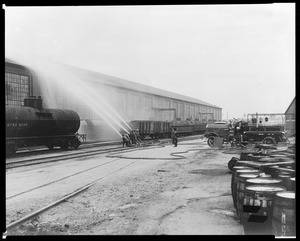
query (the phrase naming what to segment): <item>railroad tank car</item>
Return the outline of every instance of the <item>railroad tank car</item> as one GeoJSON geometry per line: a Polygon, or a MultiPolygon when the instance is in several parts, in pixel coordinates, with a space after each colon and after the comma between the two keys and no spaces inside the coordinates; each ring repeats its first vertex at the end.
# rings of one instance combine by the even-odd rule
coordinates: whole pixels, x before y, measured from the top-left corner
{"type": "Polygon", "coordinates": [[[76,150],[79,146],[80,142],[75,134],[78,130],[80,126],[80,119],[78,114],[74,110],[60,109],[40,109],[24,106],[19,107],[17,106],[6,106],[6,150],[8,154],[15,153],[18,147],[33,146],[37,146],[44,145],[51,149],[55,146],[59,146],[64,149],[68,149],[69,146],[74,147],[76,150]]]}

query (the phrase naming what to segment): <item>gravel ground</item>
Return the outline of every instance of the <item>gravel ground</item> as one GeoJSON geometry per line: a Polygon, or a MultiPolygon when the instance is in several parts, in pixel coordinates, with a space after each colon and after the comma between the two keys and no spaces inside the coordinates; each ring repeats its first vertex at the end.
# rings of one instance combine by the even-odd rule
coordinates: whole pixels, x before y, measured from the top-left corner
{"type": "MultiPolygon", "coordinates": [[[[221,150],[211,149],[189,152],[186,159],[162,160],[138,160],[132,168],[123,170],[116,175],[112,176],[93,186],[87,190],[31,220],[9,231],[7,235],[165,235],[175,235],[179,234],[190,235],[243,235],[243,229],[237,218],[233,207],[230,187],[231,173],[226,165],[233,155],[239,158],[239,154],[224,154],[221,150]]],[[[183,151],[187,149],[181,142],[177,149],[170,146],[165,147],[166,151],[183,151]]],[[[8,215],[10,219],[16,218],[18,214],[12,210],[8,215]]]]}

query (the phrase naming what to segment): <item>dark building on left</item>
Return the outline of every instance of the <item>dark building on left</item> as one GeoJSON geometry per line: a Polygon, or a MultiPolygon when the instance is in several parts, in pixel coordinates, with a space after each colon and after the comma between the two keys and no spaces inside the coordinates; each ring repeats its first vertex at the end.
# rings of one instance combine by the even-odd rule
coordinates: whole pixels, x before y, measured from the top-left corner
{"type": "Polygon", "coordinates": [[[11,60],[12,59],[5,58],[5,105],[14,106],[23,106],[24,104],[24,99],[27,98],[33,94],[33,89],[32,76],[30,70],[25,67],[26,66],[21,65],[16,62],[11,60]]]}

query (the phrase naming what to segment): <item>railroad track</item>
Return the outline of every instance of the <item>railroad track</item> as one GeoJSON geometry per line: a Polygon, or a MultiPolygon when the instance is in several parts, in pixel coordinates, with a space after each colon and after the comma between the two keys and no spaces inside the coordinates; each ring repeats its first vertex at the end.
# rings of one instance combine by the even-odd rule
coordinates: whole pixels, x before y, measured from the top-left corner
{"type": "MultiPolygon", "coordinates": [[[[124,165],[121,167],[103,176],[102,176],[96,180],[89,183],[83,186],[78,188],[74,191],[65,195],[64,195],[60,198],[41,208],[33,212],[28,214],[21,218],[17,220],[12,222],[6,226],[6,230],[9,231],[12,229],[33,218],[56,206],[70,198],[75,196],[80,193],[86,190],[92,186],[98,183],[104,179],[109,177],[119,172],[124,169],[138,161],[133,161],[128,164],[124,165]]],[[[101,166],[109,164],[118,160],[120,159],[114,159],[116,160],[109,161],[93,167],[88,169],[83,170],[74,174],[70,175],[60,179],[55,180],[46,184],[40,186],[14,195],[6,198],[6,201],[15,197],[29,192],[52,184],[73,176],[78,175],[89,170],[101,167],[101,166]]]]}
{"type": "Polygon", "coordinates": [[[79,152],[78,150],[70,153],[63,152],[63,153],[58,155],[52,156],[40,157],[36,158],[32,158],[25,160],[18,160],[16,161],[10,160],[6,162],[6,169],[10,169],[14,168],[27,166],[41,164],[54,162],[68,160],[68,159],[81,158],[88,157],[96,155],[119,152],[129,151],[141,149],[150,148],[154,146],[152,145],[146,145],[142,146],[126,147],[125,151],[124,148],[120,147],[115,147],[98,150],[82,150],[79,152]]]}
{"type": "MultiPolygon", "coordinates": [[[[98,146],[103,147],[102,143],[89,143],[91,144],[86,144],[84,149],[79,149],[75,151],[65,152],[67,151],[60,151],[56,153],[58,155],[32,158],[21,160],[6,159],[6,170],[14,168],[34,165],[54,162],[68,160],[68,159],[88,157],[90,156],[104,154],[112,152],[124,151],[124,148],[120,147],[121,146],[116,147],[112,147],[99,150],[90,150],[91,146],[94,147],[98,146]]],[[[145,144],[141,146],[126,147],[126,150],[132,150],[143,149],[148,147],[152,147],[156,145],[162,145],[170,142],[170,139],[162,139],[160,140],[151,140],[144,142],[145,144]]],[[[191,139],[200,138],[193,136],[191,137],[184,137],[181,139],[187,140],[191,139]]],[[[113,145],[120,145],[120,143],[113,142],[113,145]]],[[[50,152],[45,153],[50,155],[50,152]]],[[[55,154],[52,151],[51,154],[55,154]]],[[[33,151],[34,152],[40,152],[38,151],[33,151]]],[[[107,145],[108,143],[104,144],[107,145]]]]}
{"type": "MultiPolygon", "coordinates": [[[[10,230],[31,219],[41,214],[65,201],[70,198],[84,191],[90,187],[98,183],[104,179],[109,177],[117,173],[138,161],[134,159],[132,162],[124,164],[120,167],[101,177],[96,180],[76,189],[76,190],[72,192],[62,196],[62,197],[39,209],[26,215],[19,219],[10,223],[6,226],[6,230],[10,230]]],[[[119,147],[117,148],[108,148],[104,150],[87,151],[80,153],[76,152],[76,153],[65,154],[59,158],[57,156],[49,158],[50,157],[40,158],[36,158],[33,164],[55,161],[64,160],[76,157],[76,158],[80,158],[89,156],[107,153],[116,153],[118,152],[123,153],[135,151],[139,149],[149,149],[161,147],[163,146],[160,144],[165,144],[166,142],[158,143],[158,145],[153,145],[137,147],[132,147],[124,149],[119,147]],[[56,160],[50,160],[54,158],[56,160]]],[[[6,202],[7,202],[14,198],[32,191],[46,187],[59,182],[68,178],[73,177],[82,173],[90,171],[93,169],[100,168],[105,165],[108,165],[121,159],[116,157],[115,159],[108,161],[102,163],[85,169],[80,171],[57,179],[41,185],[21,192],[10,196],[6,197],[6,202]]],[[[32,163],[28,164],[22,163],[18,162],[13,164],[18,165],[33,165],[32,163]]]]}

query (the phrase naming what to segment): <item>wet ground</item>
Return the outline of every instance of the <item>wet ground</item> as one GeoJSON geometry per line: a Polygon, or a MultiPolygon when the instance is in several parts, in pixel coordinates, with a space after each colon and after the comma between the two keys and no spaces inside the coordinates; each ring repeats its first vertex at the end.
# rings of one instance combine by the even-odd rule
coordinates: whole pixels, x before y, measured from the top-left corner
{"type": "Polygon", "coordinates": [[[7,225],[29,213],[42,207],[88,183],[100,179],[100,181],[86,190],[28,221],[8,231],[8,235],[243,235],[243,228],[236,216],[232,201],[230,185],[231,179],[231,173],[227,167],[228,161],[234,156],[239,158],[239,152],[234,150],[228,154],[224,153],[224,149],[217,149],[209,148],[203,138],[195,140],[180,140],[177,148],[167,143],[163,146],[136,152],[129,152],[114,154],[110,157],[104,155],[82,160],[72,160],[61,163],[56,163],[24,169],[15,169],[6,173],[7,196],[11,196],[39,185],[86,169],[91,170],[56,183],[7,200],[7,225]],[[102,167],[98,164],[113,160],[116,161],[102,167]],[[100,167],[90,169],[96,165],[100,167]]]}

